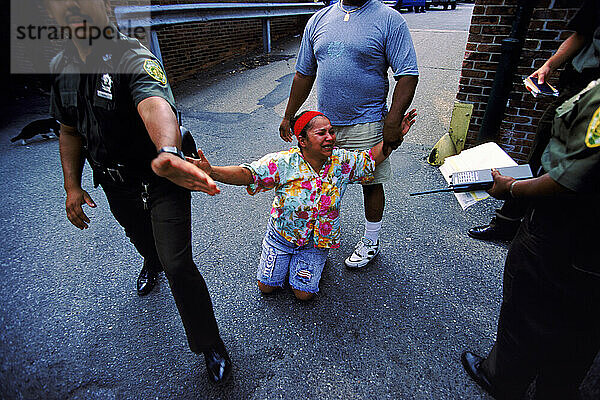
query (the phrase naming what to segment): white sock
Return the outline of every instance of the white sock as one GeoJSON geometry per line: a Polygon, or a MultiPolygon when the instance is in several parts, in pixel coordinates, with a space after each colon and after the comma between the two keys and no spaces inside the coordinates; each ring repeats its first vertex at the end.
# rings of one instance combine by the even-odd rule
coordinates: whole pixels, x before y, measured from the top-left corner
{"type": "Polygon", "coordinates": [[[379,237],[379,233],[381,229],[382,223],[382,221],[375,222],[371,222],[365,219],[365,226],[364,237],[371,240],[373,244],[377,243],[379,237]]]}

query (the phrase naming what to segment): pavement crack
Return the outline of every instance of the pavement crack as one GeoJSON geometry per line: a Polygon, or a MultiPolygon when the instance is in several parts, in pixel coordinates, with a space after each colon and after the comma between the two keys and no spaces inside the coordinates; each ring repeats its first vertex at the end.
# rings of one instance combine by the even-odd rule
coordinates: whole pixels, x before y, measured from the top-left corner
{"type": "Polygon", "coordinates": [[[101,399],[116,399],[116,391],[113,387],[91,380],[82,383],[78,386],[70,390],[65,398],[72,400],[96,398],[101,399]]]}

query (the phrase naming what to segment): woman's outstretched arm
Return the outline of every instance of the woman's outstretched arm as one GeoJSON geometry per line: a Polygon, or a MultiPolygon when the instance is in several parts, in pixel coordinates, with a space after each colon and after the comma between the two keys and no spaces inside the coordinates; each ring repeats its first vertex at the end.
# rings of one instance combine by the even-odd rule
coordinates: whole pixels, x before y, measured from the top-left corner
{"type": "Polygon", "coordinates": [[[246,168],[238,166],[212,166],[200,149],[198,149],[199,159],[196,159],[188,157],[187,160],[195,165],[209,175],[213,180],[228,184],[243,186],[252,184],[254,181],[251,171],[246,168]]]}

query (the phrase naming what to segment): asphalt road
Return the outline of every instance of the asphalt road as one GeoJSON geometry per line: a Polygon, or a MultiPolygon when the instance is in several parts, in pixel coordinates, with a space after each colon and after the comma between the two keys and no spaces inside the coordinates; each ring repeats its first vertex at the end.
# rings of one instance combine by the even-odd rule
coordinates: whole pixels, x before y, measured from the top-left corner
{"type": "MultiPolygon", "coordinates": [[[[272,194],[249,197],[243,188],[223,185],[220,196],[193,195],[193,256],[209,287],[220,329],[234,364],[233,380],[220,389],[207,382],[203,358],[189,352],[179,317],[164,277],[153,293],[140,299],[135,293],[135,281],[142,260],[110,214],[103,192],[92,188],[89,168],[84,171],[84,184],[99,206],[87,212],[92,220],[90,229],[82,232],[71,226],[64,215],[64,198],[57,140],[43,141],[23,146],[10,144],[8,140],[27,122],[45,116],[48,100],[45,95],[19,97],[5,112],[13,118],[0,129],[0,238],[0,399],[487,399],[460,367],[459,354],[466,348],[485,354],[493,344],[501,295],[502,268],[508,245],[470,240],[465,231],[473,225],[486,223],[498,202],[489,199],[463,212],[450,193],[410,198],[409,192],[444,185],[440,173],[424,161],[431,147],[448,128],[464,50],[472,5],[459,4],[456,11],[433,11],[423,14],[405,14],[417,49],[421,76],[414,105],[419,111],[418,121],[402,147],[392,155],[395,180],[386,186],[387,204],[380,256],[364,271],[352,272],[343,268],[343,261],[362,232],[362,198],[359,186],[350,187],[344,200],[342,246],[330,253],[316,299],[307,303],[298,302],[287,289],[265,297],[256,288],[255,273],[272,194]]],[[[240,63],[226,64],[208,74],[174,85],[176,99],[184,114],[184,122],[214,165],[238,164],[287,147],[276,133],[292,79],[299,38],[277,45],[271,62],[249,70],[240,63]]],[[[586,399],[600,397],[597,366],[584,384],[586,399]]],[[[306,108],[315,102],[311,95],[306,108]]]]}

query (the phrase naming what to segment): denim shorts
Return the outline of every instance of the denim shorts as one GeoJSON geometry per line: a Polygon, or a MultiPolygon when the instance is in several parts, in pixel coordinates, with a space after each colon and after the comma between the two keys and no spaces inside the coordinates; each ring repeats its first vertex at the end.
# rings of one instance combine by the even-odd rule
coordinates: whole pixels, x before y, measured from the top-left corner
{"type": "MultiPolygon", "coordinates": [[[[363,150],[370,149],[383,140],[383,121],[375,121],[377,122],[364,123],[347,126],[334,126],[336,134],[336,145],[342,149],[351,150],[363,150]]],[[[366,184],[368,185],[379,184],[388,182],[392,176],[392,170],[389,157],[375,167],[374,180],[366,184]]]]}
{"type": "Polygon", "coordinates": [[[262,243],[262,253],[257,272],[257,279],[266,286],[283,287],[285,279],[289,274],[289,284],[294,289],[310,293],[317,293],[320,279],[329,250],[315,247],[312,238],[303,247],[298,247],[289,242],[276,231],[271,220],[262,243]]]}

